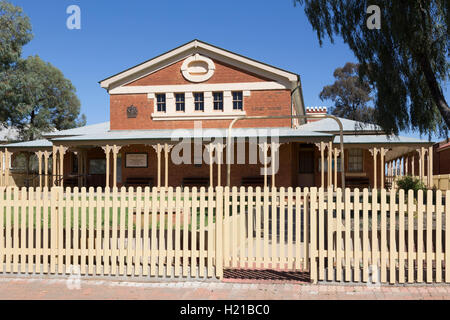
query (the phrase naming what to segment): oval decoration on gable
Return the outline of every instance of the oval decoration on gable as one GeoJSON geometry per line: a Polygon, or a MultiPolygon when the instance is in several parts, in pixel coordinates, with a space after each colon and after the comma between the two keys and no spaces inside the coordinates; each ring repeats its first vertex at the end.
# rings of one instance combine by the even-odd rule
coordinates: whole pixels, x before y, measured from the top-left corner
{"type": "Polygon", "coordinates": [[[210,59],[206,57],[197,54],[192,56],[185,59],[181,67],[182,74],[186,80],[197,83],[206,81],[212,77],[215,71],[215,67],[214,62],[210,59]]]}

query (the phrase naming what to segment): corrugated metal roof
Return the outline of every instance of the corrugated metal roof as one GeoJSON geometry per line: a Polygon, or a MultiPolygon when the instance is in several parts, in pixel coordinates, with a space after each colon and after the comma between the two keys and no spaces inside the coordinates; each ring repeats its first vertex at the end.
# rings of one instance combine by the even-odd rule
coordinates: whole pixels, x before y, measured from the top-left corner
{"type": "MultiPolygon", "coordinates": [[[[201,130],[187,129],[179,129],[175,130],[125,130],[111,131],[101,134],[92,134],[86,135],[51,139],[55,141],[89,141],[112,140],[146,140],[173,139],[194,138],[198,138],[202,137],[207,138],[226,138],[228,134],[228,129],[205,129],[201,130]]],[[[282,128],[237,128],[232,130],[232,137],[244,137],[248,138],[266,136],[291,137],[331,137],[334,135],[323,133],[306,131],[280,127],[282,128]]]]}
{"type": "Polygon", "coordinates": [[[50,141],[43,139],[44,140],[39,140],[23,142],[8,144],[0,146],[3,148],[45,148],[52,147],[52,143],[50,141]]]}
{"type": "MultiPolygon", "coordinates": [[[[327,118],[322,120],[311,122],[300,126],[299,130],[313,131],[326,132],[338,132],[340,129],[338,123],[334,120],[330,118],[327,118]]],[[[373,124],[368,124],[342,118],[338,118],[342,123],[344,131],[349,131],[353,132],[358,131],[382,131],[381,127],[373,124]]]]}
{"type": "MultiPolygon", "coordinates": [[[[344,143],[347,144],[429,144],[432,143],[428,141],[410,137],[398,136],[374,135],[344,135],[344,143]]],[[[337,144],[340,143],[340,137],[336,135],[333,142],[337,144]]]]}
{"type": "Polygon", "coordinates": [[[110,129],[110,122],[106,122],[102,123],[96,124],[82,127],[59,131],[44,134],[43,136],[47,138],[59,137],[66,136],[76,136],[81,135],[96,134],[100,134],[108,132],[110,129]]]}

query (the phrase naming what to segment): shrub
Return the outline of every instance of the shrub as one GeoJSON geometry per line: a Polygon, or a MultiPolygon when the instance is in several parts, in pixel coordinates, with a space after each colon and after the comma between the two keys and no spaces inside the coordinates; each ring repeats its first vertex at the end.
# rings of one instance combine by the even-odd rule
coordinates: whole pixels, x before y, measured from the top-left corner
{"type": "Polygon", "coordinates": [[[398,188],[398,189],[402,189],[406,191],[410,190],[414,190],[414,194],[417,195],[417,191],[421,190],[426,191],[427,189],[426,185],[419,179],[411,176],[405,176],[396,181],[398,188]]]}

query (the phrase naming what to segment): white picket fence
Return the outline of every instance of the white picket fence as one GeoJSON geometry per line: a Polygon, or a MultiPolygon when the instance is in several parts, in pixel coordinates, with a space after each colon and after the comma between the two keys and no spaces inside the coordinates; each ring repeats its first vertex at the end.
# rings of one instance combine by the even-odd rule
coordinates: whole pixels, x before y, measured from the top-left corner
{"type": "Polygon", "coordinates": [[[310,273],[312,282],[331,280],[376,283],[450,282],[450,192],[418,192],[417,196],[403,191],[334,190],[289,188],[183,188],[94,189],[77,188],[23,189],[1,187],[0,192],[0,274],[71,274],[75,267],[83,275],[110,275],[152,277],[212,277],[223,278],[223,269],[271,269],[310,273]]]}
{"type": "Polygon", "coordinates": [[[318,280],[355,281],[388,283],[439,282],[450,282],[450,192],[446,192],[444,198],[441,191],[418,192],[416,199],[412,190],[407,192],[392,190],[388,193],[384,189],[370,196],[368,190],[350,192],[346,189],[344,194],[338,189],[334,198],[331,192],[317,191],[313,189],[311,193],[311,235],[317,229],[317,237],[311,237],[311,279],[318,280]]]}

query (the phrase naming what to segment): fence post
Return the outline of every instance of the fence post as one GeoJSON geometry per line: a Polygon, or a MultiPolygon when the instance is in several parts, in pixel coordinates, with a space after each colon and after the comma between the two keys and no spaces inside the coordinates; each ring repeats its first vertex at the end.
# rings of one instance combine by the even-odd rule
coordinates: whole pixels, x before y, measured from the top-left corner
{"type": "Polygon", "coordinates": [[[58,197],[57,188],[52,186],[51,191],[51,205],[50,203],[51,209],[51,219],[50,236],[51,240],[50,247],[51,256],[50,261],[50,273],[55,275],[56,271],[56,265],[57,247],[58,249],[57,240],[58,235],[57,232],[57,225],[58,227],[57,218],[58,216],[57,211],[58,197]]]}
{"type": "Polygon", "coordinates": [[[309,228],[310,226],[310,247],[311,245],[310,254],[310,278],[313,283],[317,283],[318,280],[317,277],[317,231],[316,211],[317,207],[317,188],[313,187],[315,188],[311,188],[310,207],[310,213],[306,212],[310,217],[309,222],[310,220],[309,228]]]}
{"type": "MultiPolygon", "coordinates": [[[[57,191],[58,198],[56,208],[55,207],[56,212],[57,220],[56,218],[57,224],[57,242],[56,240],[57,246],[57,264],[58,268],[57,273],[61,275],[64,273],[63,265],[63,261],[64,239],[64,189],[61,185],[60,187],[56,187],[57,191]]],[[[69,249],[66,243],[66,250],[69,249]]],[[[66,195],[69,197],[71,196],[68,194],[66,195]]],[[[68,230],[65,231],[68,232],[68,230]]]]}
{"type": "Polygon", "coordinates": [[[223,237],[222,233],[223,221],[223,187],[217,187],[216,190],[216,249],[215,247],[216,256],[215,260],[216,264],[216,277],[223,280],[223,237]]]}
{"type": "Polygon", "coordinates": [[[445,212],[444,216],[445,222],[445,281],[446,283],[450,283],[450,191],[446,191],[445,196],[445,212]]]}

